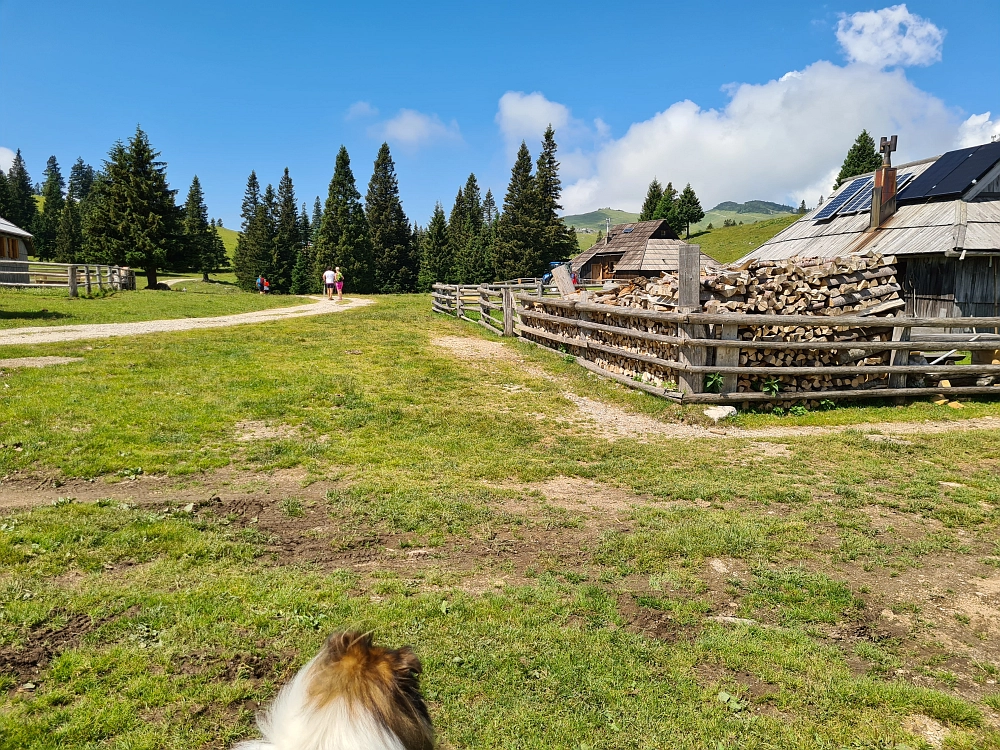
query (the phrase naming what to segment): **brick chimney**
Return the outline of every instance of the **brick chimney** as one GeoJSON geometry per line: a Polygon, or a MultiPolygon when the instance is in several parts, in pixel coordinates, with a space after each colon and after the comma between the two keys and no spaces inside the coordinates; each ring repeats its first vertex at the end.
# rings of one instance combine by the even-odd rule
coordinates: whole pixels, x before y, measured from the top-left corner
{"type": "Polygon", "coordinates": [[[883,165],[875,171],[869,231],[874,231],[896,212],[896,169],[891,166],[891,153],[896,150],[897,136],[893,134],[890,138],[882,137],[880,141],[880,151],[883,157],[883,165]]]}

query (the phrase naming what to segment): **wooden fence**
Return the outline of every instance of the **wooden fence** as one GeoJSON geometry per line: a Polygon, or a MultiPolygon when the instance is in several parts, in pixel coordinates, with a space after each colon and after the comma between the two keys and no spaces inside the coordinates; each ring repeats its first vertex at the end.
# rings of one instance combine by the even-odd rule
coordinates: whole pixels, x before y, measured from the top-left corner
{"type": "Polygon", "coordinates": [[[41,262],[4,260],[0,262],[0,286],[7,287],[34,288],[67,288],[70,297],[78,297],[81,291],[89,295],[95,291],[112,290],[135,290],[135,275],[132,269],[125,267],[96,264],[65,264],[41,262]]]}
{"type": "Polygon", "coordinates": [[[434,310],[480,324],[498,335],[515,335],[524,340],[574,356],[582,367],[635,388],[683,403],[752,403],[925,396],[938,393],[1000,396],[1000,386],[965,384],[988,376],[1000,381],[1000,334],[975,332],[977,328],[998,330],[1000,318],[877,318],[857,316],[822,316],[663,312],[558,298],[553,287],[535,284],[527,294],[524,284],[468,286],[436,285],[432,297],[434,310]],[[750,349],[793,354],[793,364],[740,364],[750,349]],[[823,329],[827,340],[796,340],[782,332],[792,329],[823,329]],[[848,355],[844,364],[820,365],[798,363],[818,360],[821,354],[848,355]],[[971,352],[971,364],[954,365],[957,353],[971,352]],[[911,364],[911,351],[928,356],[923,364],[911,364]],[[941,380],[955,381],[955,385],[940,386],[941,380]]]}

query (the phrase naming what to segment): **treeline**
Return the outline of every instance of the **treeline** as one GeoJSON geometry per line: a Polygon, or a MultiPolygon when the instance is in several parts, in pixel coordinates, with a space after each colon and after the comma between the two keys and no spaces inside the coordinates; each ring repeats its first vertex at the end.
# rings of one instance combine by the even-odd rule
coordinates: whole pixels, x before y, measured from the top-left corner
{"type": "Polygon", "coordinates": [[[474,173],[459,190],[448,216],[438,203],[426,228],[410,221],[402,208],[395,166],[387,143],[381,145],[363,202],[344,146],[339,150],[325,203],[316,198],[311,215],[297,207],[293,184],[286,168],[276,192],[270,184],[262,190],[255,171],[249,175],[242,208],[242,231],[232,262],[241,288],[253,290],[258,276],[265,275],[274,291],[307,294],[321,292],[322,272],[328,268],[340,267],[350,290],[357,293],[403,293],[429,290],[433,282],[480,283],[501,279],[543,276],[552,261],[565,260],[576,252],[576,237],[558,215],[561,190],[554,132],[550,126],[543,137],[541,154],[535,164],[523,142],[514,163],[502,214],[490,190],[483,196],[474,173]]]}
{"type": "Polygon", "coordinates": [[[690,237],[690,225],[696,224],[704,218],[705,214],[697,196],[689,182],[679,194],[669,181],[665,188],[654,178],[650,184],[640,214],[639,221],[664,219],[679,237],[683,231],[686,237],[690,237]]]}
{"type": "Polygon", "coordinates": [[[178,206],[166,178],[166,166],[139,127],[128,143],[115,142],[99,172],[79,158],[72,167],[67,184],[55,155],[48,159],[41,188],[42,205],[40,211],[19,149],[7,174],[0,170],[0,215],[34,235],[35,252],[39,260],[66,263],[96,263],[124,265],[144,270],[149,287],[156,287],[158,270],[199,271],[204,275],[228,266],[226,252],[214,220],[210,220],[198,177],[193,178],[185,204],[178,206]]]}

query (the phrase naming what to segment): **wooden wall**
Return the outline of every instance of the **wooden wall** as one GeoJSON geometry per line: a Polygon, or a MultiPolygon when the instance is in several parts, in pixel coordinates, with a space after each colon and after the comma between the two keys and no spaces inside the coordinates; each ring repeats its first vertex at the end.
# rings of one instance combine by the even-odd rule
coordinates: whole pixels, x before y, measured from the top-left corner
{"type": "Polygon", "coordinates": [[[939,256],[901,257],[899,263],[907,315],[918,317],[991,317],[1000,316],[1000,257],[968,257],[964,260],[939,256]]]}

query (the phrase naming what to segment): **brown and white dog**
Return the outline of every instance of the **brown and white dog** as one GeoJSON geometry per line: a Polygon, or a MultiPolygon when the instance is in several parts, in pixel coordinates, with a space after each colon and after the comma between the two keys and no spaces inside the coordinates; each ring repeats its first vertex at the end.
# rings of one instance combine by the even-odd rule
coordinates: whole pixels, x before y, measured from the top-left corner
{"type": "Polygon", "coordinates": [[[263,739],[240,742],[233,750],[432,750],[434,743],[433,730],[428,712],[419,690],[420,661],[409,647],[391,650],[374,646],[369,635],[349,632],[330,635],[316,656],[282,689],[266,712],[257,719],[263,739]]]}

